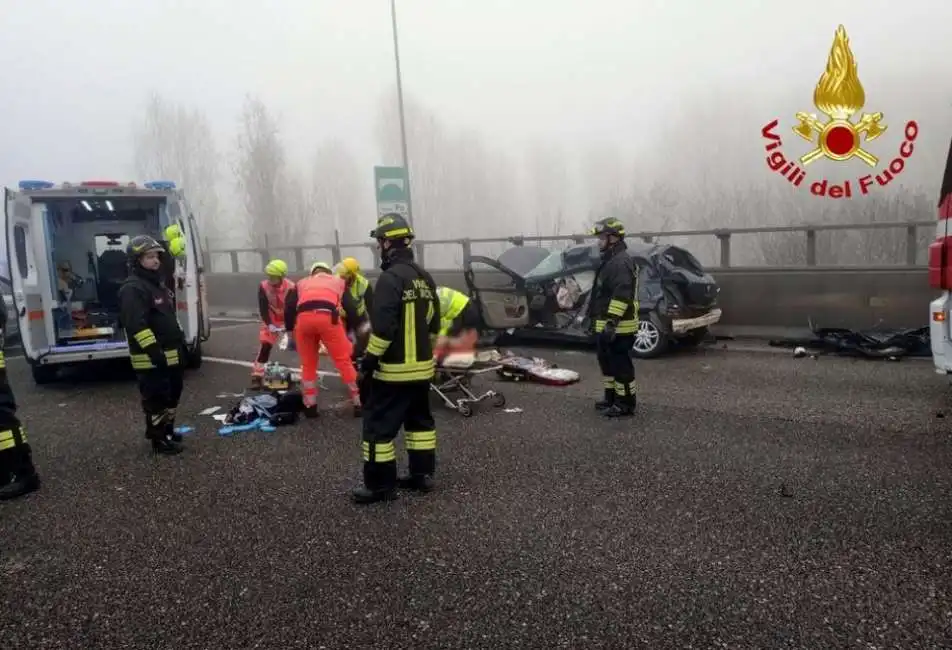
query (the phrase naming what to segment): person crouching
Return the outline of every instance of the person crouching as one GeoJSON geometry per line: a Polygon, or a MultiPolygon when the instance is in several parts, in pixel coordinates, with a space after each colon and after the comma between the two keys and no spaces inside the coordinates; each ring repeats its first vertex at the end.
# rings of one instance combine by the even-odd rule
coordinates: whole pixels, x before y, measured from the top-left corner
{"type": "Polygon", "coordinates": [[[285,307],[288,295],[295,285],[287,278],[288,268],[284,261],[278,259],[269,261],[264,270],[267,278],[260,283],[258,291],[259,316],[261,320],[259,331],[259,349],[252,368],[251,388],[257,390],[262,388],[265,366],[269,361],[271,352],[285,326],[285,307]]]}
{"type": "Polygon", "coordinates": [[[311,266],[309,277],[299,281],[287,295],[284,323],[289,335],[293,335],[301,362],[301,388],[305,416],[311,418],[318,417],[317,402],[318,388],[317,377],[321,342],[325,346],[342,380],[348,389],[355,416],[359,416],[361,405],[357,380],[357,372],[351,360],[352,344],[348,338],[341,318],[342,312],[348,323],[362,323],[365,315],[358,315],[353,298],[346,290],[345,282],[334,274],[330,265],[318,261],[311,266]]]}

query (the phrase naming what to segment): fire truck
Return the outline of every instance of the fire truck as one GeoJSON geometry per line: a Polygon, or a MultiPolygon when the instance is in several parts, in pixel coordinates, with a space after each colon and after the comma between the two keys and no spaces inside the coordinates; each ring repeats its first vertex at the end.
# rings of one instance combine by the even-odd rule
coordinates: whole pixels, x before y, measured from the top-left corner
{"type": "Polygon", "coordinates": [[[928,274],[930,286],[942,292],[940,296],[930,303],[930,332],[932,355],[937,374],[952,374],[952,337],[950,337],[950,321],[952,321],[952,232],[949,227],[952,222],[952,143],[950,145],[939,196],[936,235],[936,239],[928,248],[928,274]]]}

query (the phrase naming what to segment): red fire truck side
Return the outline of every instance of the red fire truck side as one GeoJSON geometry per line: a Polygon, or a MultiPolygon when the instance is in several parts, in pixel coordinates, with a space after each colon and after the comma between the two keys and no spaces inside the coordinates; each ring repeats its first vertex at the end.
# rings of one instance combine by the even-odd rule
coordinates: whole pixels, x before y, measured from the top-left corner
{"type": "Polygon", "coordinates": [[[932,354],[936,371],[940,374],[952,374],[952,336],[950,336],[950,322],[952,322],[952,305],[952,232],[949,227],[952,223],[952,145],[950,145],[939,196],[936,239],[928,248],[928,274],[930,286],[942,292],[941,296],[930,303],[930,331],[932,354]]]}

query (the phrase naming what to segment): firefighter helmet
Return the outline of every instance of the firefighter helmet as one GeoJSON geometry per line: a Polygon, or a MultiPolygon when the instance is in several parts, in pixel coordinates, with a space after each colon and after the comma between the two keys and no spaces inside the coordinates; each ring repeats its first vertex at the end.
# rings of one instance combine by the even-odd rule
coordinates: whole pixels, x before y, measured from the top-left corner
{"type": "Polygon", "coordinates": [[[139,235],[131,239],[128,244],[126,250],[127,257],[131,265],[136,262],[144,255],[151,252],[161,252],[165,250],[163,246],[154,238],[148,235],[139,235]]]}
{"type": "Polygon", "coordinates": [[[406,219],[401,215],[397,213],[389,213],[382,216],[378,221],[375,228],[370,234],[371,237],[378,240],[388,240],[397,241],[414,238],[414,233],[412,228],[406,219]]]}
{"type": "Polygon", "coordinates": [[[605,235],[614,235],[620,237],[625,237],[625,226],[618,220],[612,217],[608,217],[596,221],[590,233],[592,235],[598,236],[605,235]]]}

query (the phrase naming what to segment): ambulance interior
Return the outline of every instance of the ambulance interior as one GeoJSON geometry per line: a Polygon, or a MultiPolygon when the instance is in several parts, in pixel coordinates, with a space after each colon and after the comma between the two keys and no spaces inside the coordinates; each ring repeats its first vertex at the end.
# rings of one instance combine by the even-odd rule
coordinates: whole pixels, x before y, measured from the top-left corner
{"type": "Polygon", "coordinates": [[[100,347],[125,346],[125,336],[118,322],[118,290],[128,274],[126,246],[132,237],[145,234],[161,239],[161,215],[166,200],[162,197],[136,197],[90,196],[86,198],[49,200],[45,202],[47,247],[54,306],[53,315],[56,346],[71,346],[95,344],[100,347]]]}

